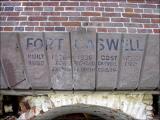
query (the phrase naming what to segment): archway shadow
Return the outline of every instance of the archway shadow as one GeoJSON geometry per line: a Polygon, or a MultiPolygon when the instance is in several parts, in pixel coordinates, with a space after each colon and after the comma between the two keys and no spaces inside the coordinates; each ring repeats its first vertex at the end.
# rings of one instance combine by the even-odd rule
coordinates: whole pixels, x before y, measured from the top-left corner
{"type": "Polygon", "coordinates": [[[36,117],[35,120],[53,120],[58,117],[65,115],[79,113],[85,113],[97,116],[106,120],[136,120],[130,116],[119,110],[115,110],[110,108],[96,105],[77,104],[73,105],[69,105],[65,106],[57,107],[43,114],[36,117]]]}

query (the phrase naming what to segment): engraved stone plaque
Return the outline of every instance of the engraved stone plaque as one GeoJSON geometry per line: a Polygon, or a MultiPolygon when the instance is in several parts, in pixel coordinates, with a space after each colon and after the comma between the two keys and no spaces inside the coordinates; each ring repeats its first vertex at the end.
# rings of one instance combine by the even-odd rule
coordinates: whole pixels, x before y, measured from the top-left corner
{"type": "Polygon", "coordinates": [[[24,73],[24,67],[22,59],[18,42],[17,37],[17,33],[13,32],[13,33],[6,32],[8,33],[1,33],[1,61],[3,65],[5,74],[6,76],[6,81],[12,89],[28,89],[29,87],[28,83],[25,78],[24,73]]]}
{"type": "Polygon", "coordinates": [[[73,71],[74,89],[82,89],[82,90],[86,89],[90,90],[95,89],[95,76],[96,58],[96,33],[94,32],[85,32],[81,31],[83,32],[72,32],[71,34],[71,38],[72,56],[73,71]]]}
{"type": "Polygon", "coordinates": [[[150,35],[148,39],[147,47],[146,52],[145,58],[143,62],[144,62],[144,66],[142,70],[142,76],[139,87],[141,89],[154,89],[159,87],[160,73],[159,74],[160,67],[159,69],[160,63],[160,36],[158,35],[150,35]]]}
{"type": "Polygon", "coordinates": [[[117,86],[116,85],[118,74],[118,64],[120,51],[121,39],[121,34],[99,33],[98,36],[98,52],[97,69],[97,89],[115,89],[113,88],[117,86]]]}
{"type": "Polygon", "coordinates": [[[25,64],[27,71],[27,76],[29,81],[32,86],[33,89],[44,89],[51,88],[52,85],[51,84],[49,77],[49,72],[47,64],[46,56],[45,51],[46,46],[44,40],[42,36],[42,33],[31,33],[26,32],[28,33],[19,33],[20,37],[20,42],[24,58],[25,62],[25,64]]]}
{"type": "Polygon", "coordinates": [[[61,32],[55,33],[51,33],[47,32],[46,34],[45,32],[45,41],[47,45],[47,51],[49,63],[50,73],[51,78],[53,85],[53,89],[59,90],[57,89],[64,90],[72,90],[73,88],[72,71],[71,64],[70,47],[69,33],[65,32],[66,33],[59,33],[61,32]]]}
{"type": "Polygon", "coordinates": [[[139,81],[140,74],[142,62],[144,52],[146,37],[147,39],[147,35],[143,35],[129,34],[125,34],[124,37],[122,45],[122,51],[121,64],[120,75],[119,84],[118,88],[121,89],[134,89],[136,88],[139,81]]]}

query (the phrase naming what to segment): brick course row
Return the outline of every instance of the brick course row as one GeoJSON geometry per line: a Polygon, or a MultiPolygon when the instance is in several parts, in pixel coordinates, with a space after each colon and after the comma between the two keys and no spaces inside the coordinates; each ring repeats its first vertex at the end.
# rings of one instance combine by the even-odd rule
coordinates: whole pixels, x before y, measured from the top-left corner
{"type": "Polygon", "coordinates": [[[37,1],[23,0],[1,0],[0,5],[1,10],[0,15],[1,24],[0,31],[72,31],[84,29],[99,32],[116,32],[121,33],[119,32],[130,33],[152,33],[152,34],[160,32],[160,5],[159,0],[85,0],[87,1],[81,0],[56,0],[52,1],[50,0],[46,1],[42,0],[37,1]]]}

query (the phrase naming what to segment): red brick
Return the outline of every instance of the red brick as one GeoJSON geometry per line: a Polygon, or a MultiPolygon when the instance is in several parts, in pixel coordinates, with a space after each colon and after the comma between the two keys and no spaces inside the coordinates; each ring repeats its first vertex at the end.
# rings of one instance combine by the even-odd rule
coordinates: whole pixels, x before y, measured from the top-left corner
{"type": "Polygon", "coordinates": [[[45,27],[45,31],[54,31],[54,27],[45,27]]]}
{"type": "Polygon", "coordinates": [[[34,11],[43,11],[43,7],[34,7],[34,11]]]}
{"type": "Polygon", "coordinates": [[[156,5],[150,4],[138,4],[139,6],[139,8],[156,8],[156,5]]]}
{"type": "Polygon", "coordinates": [[[160,33],[160,29],[153,29],[153,32],[156,33],[160,33]]]}
{"type": "Polygon", "coordinates": [[[41,6],[42,4],[42,2],[23,2],[23,4],[21,5],[26,6],[41,6]]]}
{"type": "Polygon", "coordinates": [[[26,7],[25,6],[24,11],[33,11],[34,8],[32,7],[26,7]]]}
{"type": "Polygon", "coordinates": [[[100,3],[100,6],[107,7],[118,7],[118,3],[100,3]]]}
{"type": "Polygon", "coordinates": [[[125,28],[117,28],[118,30],[118,32],[127,32],[127,29],[125,28]]]}
{"type": "Polygon", "coordinates": [[[143,13],[143,9],[134,9],[134,12],[137,13],[143,13]]]}
{"type": "Polygon", "coordinates": [[[125,12],[133,12],[133,8],[125,8],[125,12]]]}
{"type": "Polygon", "coordinates": [[[114,8],[105,8],[105,11],[110,12],[114,12],[114,8]]]}
{"type": "Polygon", "coordinates": [[[40,14],[40,12],[21,12],[21,15],[29,16],[27,15],[32,16],[39,16],[40,14]]]}
{"type": "Polygon", "coordinates": [[[1,26],[16,26],[20,23],[16,21],[12,22],[14,21],[10,22],[6,21],[8,22],[1,22],[1,26]]]}
{"type": "Polygon", "coordinates": [[[43,6],[58,6],[59,4],[59,2],[45,2],[44,1],[43,6]]]}
{"type": "Polygon", "coordinates": [[[154,23],[160,23],[160,18],[158,19],[151,19],[151,22],[154,23]]]}
{"type": "Polygon", "coordinates": [[[38,17],[29,17],[28,20],[31,21],[46,21],[47,19],[47,17],[40,17],[36,16],[38,17]]]}
{"type": "Polygon", "coordinates": [[[108,30],[108,32],[117,32],[117,29],[115,28],[107,28],[108,30]]]}
{"type": "Polygon", "coordinates": [[[96,2],[80,2],[80,6],[98,6],[100,5],[96,2]]]}
{"type": "Polygon", "coordinates": [[[35,27],[35,31],[44,31],[45,30],[44,27],[35,27]]]}
{"type": "Polygon", "coordinates": [[[26,21],[27,19],[27,17],[8,17],[7,21],[26,21]]]}
{"type": "Polygon", "coordinates": [[[138,5],[134,3],[126,4],[128,3],[119,3],[119,7],[134,8],[138,8],[138,5]]]}
{"type": "Polygon", "coordinates": [[[60,12],[41,12],[41,15],[44,16],[60,16],[60,12]]]}
{"type": "Polygon", "coordinates": [[[97,7],[96,6],[95,11],[104,11],[104,7],[97,7]]]}
{"type": "Polygon", "coordinates": [[[86,11],[94,11],[94,7],[86,7],[86,11]]]}
{"type": "Polygon", "coordinates": [[[25,27],[25,31],[34,31],[34,27],[25,27]]]}
{"type": "Polygon", "coordinates": [[[114,22],[129,22],[129,18],[111,18],[111,21],[114,22]]]}
{"type": "Polygon", "coordinates": [[[67,21],[68,19],[68,17],[49,17],[49,20],[52,21],[67,21]]]}
{"type": "Polygon", "coordinates": [[[152,30],[150,29],[137,29],[138,33],[152,33],[152,30]]]}
{"type": "Polygon", "coordinates": [[[102,16],[109,17],[121,17],[121,14],[119,13],[102,13],[102,16]]]}
{"type": "Polygon", "coordinates": [[[74,11],[75,9],[75,7],[66,7],[65,10],[68,11],[74,11]]]}
{"type": "Polygon", "coordinates": [[[158,0],[146,0],[146,3],[153,4],[160,4],[160,1],[158,0]]]}
{"type": "Polygon", "coordinates": [[[4,29],[5,28],[0,26],[0,31],[3,31],[4,29]]]}
{"type": "Polygon", "coordinates": [[[89,18],[87,17],[69,17],[69,21],[89,21],[89,18]]]}
{"type": "Polygon", "coordinates": [[[137,18],[133,18],[132,17],[131,22],[140,23],[150,23],[150,19],[141,19],[137,18]]]}
{"type": "Polygon", "coordinates": [[[61,16],[80,16],[80,13],[78,12],[63,12],[62,11],[61,16]]]}
{"type": "Polygon", "coordinates": [[[64,7],[55,7],[55,11],[64,11],[64,7]]]}
{"type": "Polygon", "coordinates": [[[142,18],[160,18],[160,15],[150,14],[142,14],[142,18]]]}
{"type": "Polygon", "coordinates": [[[79,22],[63,22],[62,25],[65,26],[81,26],[81,23],[79,22]]]}
{"type": "Polygon", "coordinates": [[[41,21],[40,26],[60,26],[60,22],[42,22],[41,21]]]}
{"type": "Polygon", "coordinates": [[[107,32],[107,28],[97,28],[97,32],[107,32]]]}
{"type": "MultiPolygon", "coordinates": [[[[126,2],[126,0],[107,0],[109,2],[126,2]]],[[[106,0],[97,0],[98,1],[106,2],[106,0]]]]}
{"type": "Polygon", "coordinates": [[[55,27],[55,31],[65,31],[65,27],[55,27]]]}
{"type": "Polygon", "coordinates": [[[7,15],[6,17],[2,17],[1,15],[0,20],[1,21],[5,21],[7,19],[7,15]]]}
{"type": "Polygon", "coordinates": [[[4,31],[13,31],[13,27],[4,27],[4,31]]]}
{"type": "Polygon", "coordinates": [[[158,24],[144,24],[144,28],[158,28],[158,24]]]}
{"type": "Polygon", "coordinates": [[[12,2],[8,1],[4,1],[6,2],[3,2],[3,6],[20,6],[21,4],[21,2],[15,2],[17,1],[12,2]]]}
{"type": "Polygon", "coordinates": [[[19,14],[19,12],[0,12],[0,16],[18,16],[19,14]]]}
{"type": "Polygon", "coordinates": [[[23,26],[39,26],[39,22],[21,22],[20,25],[23,26]]]}
{"type": "Polygon", "coordinates": [[[102,15],[98,12],[82,12],[81,15],[84,16],[99,16],[102,15]]]}
{"type": "Polygon", "coordinates": [[[144,0],[127,0],[128,2],[135,3],[144,3],[146,1],[144,0]]]}
{"type": "Polygon", "coordinates": [[[140,18],[142,16],[140,14],[130,13],[123,13],[123,15],[122,13],[123,17],[129,17],[136,18],[140,18]]]}
{"type": "Polygon", "coordinates": [[[143,26],[143,24],[139,24],[131,22],[132,23],[124,23],[124,26],[128,28],[130,27],[134,28],[132,27],[138,28],[142,28],[143,26]]]}
{"type": "Polygon", "coordinates": [[[103,17],[92,17],[91,16],[90,21],[107,21],[105,22],[109,21],[109,18],[103,17]]]}
{"type": "Polygon", "coordinates": [[[77,31],[79,29],[75,26],[76,27],[71,26],[73,27],[68,26],[67,28],[66,26],[66,31],[70,31],[69,32],[73,31],[77,31]]]}
{"type": "Polygon", "coordinates": [[[60,2],[60,6],[78,6],[80,4],[77,2],[60,2]]]}

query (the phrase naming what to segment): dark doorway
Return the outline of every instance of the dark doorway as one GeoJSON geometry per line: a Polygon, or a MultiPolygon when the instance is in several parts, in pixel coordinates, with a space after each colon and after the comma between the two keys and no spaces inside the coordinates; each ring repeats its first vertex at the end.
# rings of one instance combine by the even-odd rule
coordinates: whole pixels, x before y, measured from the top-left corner
{"type": "Polygon", "coordinates": [[[85,113],[77,113],[73,114],[69,114],[57,117],[58,118],[52,119],[55,120],[106,120],[102,118],[101,118],[98,116],[93,115],[85,113]]]}

